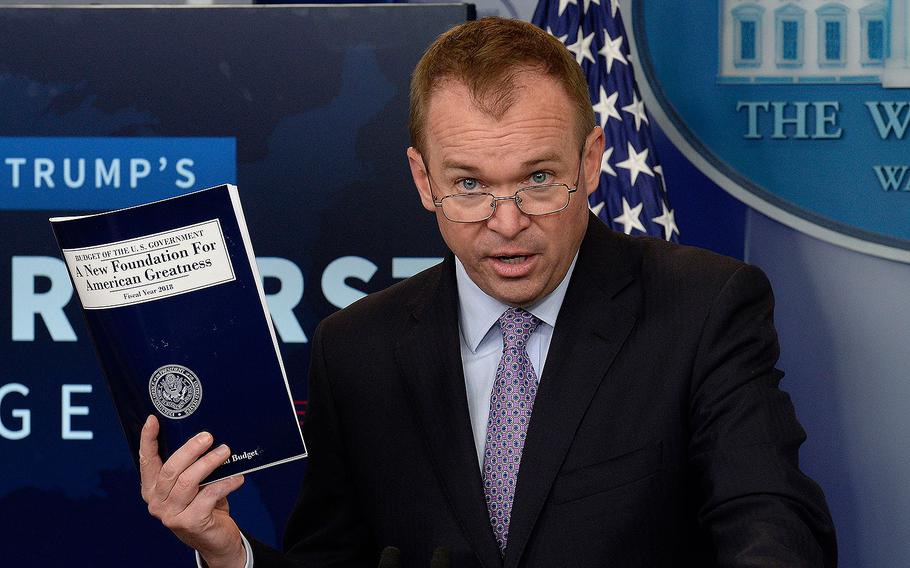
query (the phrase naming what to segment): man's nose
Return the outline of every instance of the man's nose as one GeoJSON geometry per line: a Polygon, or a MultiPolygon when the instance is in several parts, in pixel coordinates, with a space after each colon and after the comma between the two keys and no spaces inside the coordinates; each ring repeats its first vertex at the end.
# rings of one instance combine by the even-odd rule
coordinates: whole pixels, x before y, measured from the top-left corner
{"type": "Polygon", "coordinates": [[[511,238],[515,236],[530,225],[530,220],[529,216],[520,210],[514,199],[496,200],[493,214],[487,221],[488,228],[498,233],[507,238],[511,238]]]}

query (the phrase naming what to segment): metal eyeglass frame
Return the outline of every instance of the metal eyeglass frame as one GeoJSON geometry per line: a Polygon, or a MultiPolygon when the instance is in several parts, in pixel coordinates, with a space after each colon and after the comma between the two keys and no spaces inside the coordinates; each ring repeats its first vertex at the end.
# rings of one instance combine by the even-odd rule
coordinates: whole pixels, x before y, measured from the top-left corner
{"type": "Polygon", "coordinates": [[[427,178],[433,200],[434,206],[441,209],[447,220],[457,223],[474,223],[486,221],[495,214],[497,203],[501,201],[514,201],[519,210],[527,216],[538,216],[549,215],[563,211],[568,207],[571,199],[571,194],[577,192],[583,164],[584,147],[579,157],[579,165],[575,184],[570,188],[566,183],[559,183],[545,184],[518,189],[510,196],[499,197],[487,192],[481,192],[469,194],[450,194],[439,199],[433,194],[430,171],[425,162],[421,157],[427,174],[427,178]],[[451,197],[456,197],[461,195],[484,196],[489,196],[491,206],[489,214],[485,218],[469,221],[452,220],[443,210],[443,201],[451,197]],[[544,213],[529,213],[522,208],[520,193],[534,189],[559,187],[558,186],[566,187],[569,196],[564,206],[558,209],[544,213]]]}

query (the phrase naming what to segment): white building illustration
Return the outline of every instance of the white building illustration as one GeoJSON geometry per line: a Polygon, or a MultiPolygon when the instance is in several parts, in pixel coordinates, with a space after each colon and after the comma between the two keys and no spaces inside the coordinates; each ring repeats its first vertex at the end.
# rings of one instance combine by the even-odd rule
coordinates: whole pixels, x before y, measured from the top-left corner
{"type": "Polygon", "coordinates": [[[887,87],[910,87],[910,37],[908,31],[910,20],[910,0],[719,0],[720,33],[720,56],[718,82],[727,84],[748,83],[881,83],[887,87]]]}

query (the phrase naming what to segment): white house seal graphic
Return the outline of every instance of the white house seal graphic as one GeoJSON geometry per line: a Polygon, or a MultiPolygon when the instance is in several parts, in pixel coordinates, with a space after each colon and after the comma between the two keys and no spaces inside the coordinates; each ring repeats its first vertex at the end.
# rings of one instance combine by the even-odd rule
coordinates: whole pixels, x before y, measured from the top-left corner
{"type": "Polygon", "coordinates": [[[200,406],[202,395],[202,387],[198,377],[193,371],[182,365],[172,364],[160,367],[152,375],[149,381],[149,395],[157,410],[163,415],[172,419],[181,419],[189,416],[200,406]]]}

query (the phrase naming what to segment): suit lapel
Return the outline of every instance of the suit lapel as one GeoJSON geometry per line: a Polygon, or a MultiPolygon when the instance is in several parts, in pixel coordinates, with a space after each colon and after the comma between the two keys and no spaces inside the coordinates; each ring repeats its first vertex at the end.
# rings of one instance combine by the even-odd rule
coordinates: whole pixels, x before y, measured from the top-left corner
{"type": "Polygon", "coordinates": [[[419,417],[424,438],[438,478],[461,529],[483,566],[489,568],[502,566],[499,550],[490,527],[468,410],[458,334],[457,295],[453,260],[450,254],[439,272],[439,280],[428,284],[411,305],[413,325],[402,337],[396,348],[396,359],[410,397],[415,414],[419,417]]]}
{"type": "Polygon", "coordinates": [[[632,290],[625,290],[634,280],[634,273],[638,263],[624,252],[620,240],[592,215],[567,292],[559,314],[533,409],[531,421],[523,452],[513,508],[504,565],[508,568],[517,566],[557,474],[572,442],[576,431],[594,395],[634,324],[638,299],[632,290]]]}

